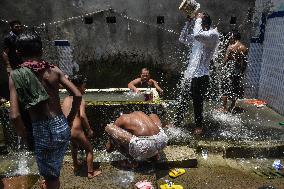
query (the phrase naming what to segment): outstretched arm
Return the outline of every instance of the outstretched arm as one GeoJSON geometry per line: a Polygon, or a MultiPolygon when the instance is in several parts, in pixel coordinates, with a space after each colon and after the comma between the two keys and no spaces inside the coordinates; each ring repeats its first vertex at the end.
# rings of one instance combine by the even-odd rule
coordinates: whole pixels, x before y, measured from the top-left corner
{"type": "Polygon", "coordinates": [[[18,99],[16,89],[14,85],[14,83],[10,75],[9,80],[10,100],[10,118],[11,122],[14,127],[16,131],[18,136],[22,137],[24,142],[26,143],[27,141],[26,128],[22,119],[19,108],[18,99]]]}
{"type": "Polygon", "coordinates": [[[182,30],[180,35],[179,40],[180,42],[186,45],[190,45],[192,42],[194,38],[192,34],[191,35],[192,27],[191,29],[192,25],[193,27],[194,19],[190,19],[189,21],[185,22],[185,25],[182,30]]]}
{"type": "Polygon", "coordinates": [[[72,106],[69,114],[67,117],[68,122],[70,125],[73,121],[80,107],[81,102],[82,98],[82,94],[81,93],[74,84],[67,79],[62,71],[57,67],[55,67],[55,70],[58,72],[59,76],[60,83],[73,97],[72,106]]]}
{"type": "Polygon", "coordinates": [[[134,80],[129,83],[128,84],[128,88],[135,92],[135,93],[139,93],[140,91],[134,86],[140,83],[141,82],[141,78],[138,78],[134,80]]]}

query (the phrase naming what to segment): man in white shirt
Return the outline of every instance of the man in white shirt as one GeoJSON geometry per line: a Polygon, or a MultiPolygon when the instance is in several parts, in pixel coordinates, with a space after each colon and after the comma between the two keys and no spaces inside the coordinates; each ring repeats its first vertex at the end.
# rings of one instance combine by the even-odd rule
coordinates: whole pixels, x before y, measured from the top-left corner
{"type": "Polygon", "coordinates": [[[178,108],[176,124],[180,124],[183,118],[182,113],[186,107],[181,105],[188,100],[188,93],[191,92],[191,96],[193,101],[194,114],[196,127],[194,133],[197,134],[202,134],[203,108],[203,103],[205,95],[206,95],[209,82],[209,66],[219,42],[219,34],[217,30],[210,27],[212,22],[210,16],[206,13],[200,13],[194,17],[189,19],[183,29],[180,36],[179,41],[191,47],[187,62],[188,66],[184,74],[182,82],[182,86],[183,90],[179,100],[181,102],[179,108],[178,108]]]}

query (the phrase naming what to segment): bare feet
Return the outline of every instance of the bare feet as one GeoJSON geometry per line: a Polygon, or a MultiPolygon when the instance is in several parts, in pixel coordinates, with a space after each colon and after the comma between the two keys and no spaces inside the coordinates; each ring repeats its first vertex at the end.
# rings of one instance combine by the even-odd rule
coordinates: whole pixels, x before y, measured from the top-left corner
{"type": "Polygon", "coordinates": [[[88,172],[88,179],[91,179],[101,174],[102,172],[102,171],[98,169],[90,172],[88,172]]]}
{"type": "Polygon", "coordinates": [[[222,108],[224,107],[217,109],[217,111],[224,113],[228,113],[228,112],[227,108],[222,108]]]}
{"type": "Polygon", "coordinates": [[[40,183],[40,189],[46,189],[47,188],[46,185],[45,180],[41,180],[40,183]]]}

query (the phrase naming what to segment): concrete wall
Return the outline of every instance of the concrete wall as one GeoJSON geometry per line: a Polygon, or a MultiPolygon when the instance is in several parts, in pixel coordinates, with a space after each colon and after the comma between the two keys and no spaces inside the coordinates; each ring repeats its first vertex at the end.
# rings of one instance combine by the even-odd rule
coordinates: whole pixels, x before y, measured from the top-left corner
{"type": "Polygon", "coordinates": [[[284,100],[283,96],[284,92],[284,68],[283,64],[284,60],[284,37],[283,33],[284,27],[284,14],[280,17],[268,19],[266,27],[265,40],[263,44],[263,52],[262,61],[261,74],[259,84],[259,97],[266,100],[269,104],[269,105],[282,114],[284,114],[284,100]]]}
{"type": "MultiPolygon", "coordinates": [[[[155,76],[157,80],[163,82],[164,87],[170,85],[174,86],[176,82],[176,76],[173,80],[173,75],[179,76],[184,66],[183,62],[188,50],[178,42],[179,33],[185,21],[185,17],[178,9],[181,0],[165,0],[161,1],[153,0],[71,0],[60,0],[56,1],[48,0],[44,1],[28,0],[23,1],[9,0],[0,0],[0,17],[9,20],[16,18],[20,19],[25,25],[32,26],[38,26],[45,22],[48,30],[40,31],[45,41],[45,50],[49,54],[45,57],[52,62],[56,61],[56,51],[53,47],[52,41],[56,39],[66,39],[70,41],[74,49],[74,56],[76,60],[82,67],[83,71],[87,71],[92,81],[89,83],[90,87],[111,87],[112,83],[117,83],[114,87],[125,87],[127,81],[138,75],[140,67],[156,64],[153,69],[161,69],[155,76]],[[94,23],[88,26],[82,22],[82,18],[76,19],[71,19],[72,17],[95,11],[108,9],[111,8],[117,10],[119,14],[108,12],[108,11],[92,15],[94,19],[94,23]],[[94,69],[99,68],[104,69],[101,64],[109,64],[111,68],[118,67],[110,80],[107,78],[100,79],[94,75],[100,76],[101,73],[107,73],[107,69],[100,72],[94,69]],[[118,77],[126,70],[121,70],[119,64],[125,64],[125,61],[132,68],[127,70],[128,76],[124,74],[124,78],[118,77]],[[117,20],[116,24],[107,24],[105,20],[107,16],[116,16],[117,20]],[[164,16],[165,20],[164,24],[157,25],[157,16],[164,16]],[[71,20],[54,24],[54,21],[62,20],[70,17],[71,20]],[[118,14],[128,15],[132,19],[126,19],[118,14]],[[136,20],[141,20],[146,23],[142,23],[136,20]]],[[[247,20],[247,13],[249,8],[254,6],[254,0],[199,0],[201,7],[211,15],[215,26],[220,21],[218,27],[220,32],[226,33],[232,29],[229,23],[231,16],[237,16],[237,25],[243,33],[244,41],[247,42],[250,37],[250,24],[247,20]]],[[[8,30],[7,24],[0,23],[2,33],[8,30]]]]}
{"type": "MultiPolygon", "coordinates": [[[[263,40],[254,40],[250,46],[249,61],[249,68],[247,74],[247,86],[246,93],[247,97],[255,98],[259,98],[267,101],[268,105],[274,109],[279,113],[284,114],[284,101],[283,99],[284,87],[283,83],[284,79],[284,66],[283,68],[284,56],[283,52],[284,50],[284,37],[283,33],[284,25],[284,2],[277,0],[257,0],[256,4],[258,16],[265,15],[265,24],[258,22],[258,29],[260,31],[256,33],[255,37],[259,36],[262,32],[264,37],[263,40]]],[[[258,20],[262,20],[259,17],[258,20]]]]}

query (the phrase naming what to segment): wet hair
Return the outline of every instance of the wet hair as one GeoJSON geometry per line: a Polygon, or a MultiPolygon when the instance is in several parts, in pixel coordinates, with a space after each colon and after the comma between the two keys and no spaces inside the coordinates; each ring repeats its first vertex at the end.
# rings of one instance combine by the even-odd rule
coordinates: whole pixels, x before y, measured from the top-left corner
{"type": "Polygon", "coordinates": [[[241,35],[239,31],[237,30],[233,30],[232,33],[232,39],[237,40],[241,40],[241,35]]]}
{"type": "Polygon", "coordinates": [[[10,21],[9,24],[12,29],[16,24],[21,25],[22,25],[20,21],[18,20],[12,20],[14,21],[10,21]]]}
{"type": "Polygon", "coordinates": [[[210,27],[212,23],[212,21],[209,14],[205,12],[203,13],[202,24],[203,26],[210,27]]]}
{"type": "Polygon", "coordinates": [[[75,75],[70,78],[71,82],[76,86],[78,87],[82,85],[87,82],[87,78],[86,78],[82,75],[78,75],[80,74],[76,75],[75,75]]]}
{"type": "Polygon", "coordinates": [[[21,33],[18,38],[16,43],[17,49],[21,56],[24,57],[29,57],[40,56],[42,52],[42,42],[40,37],[37,33],[33,32],[24,32],[26,33],[21,33]]]}

